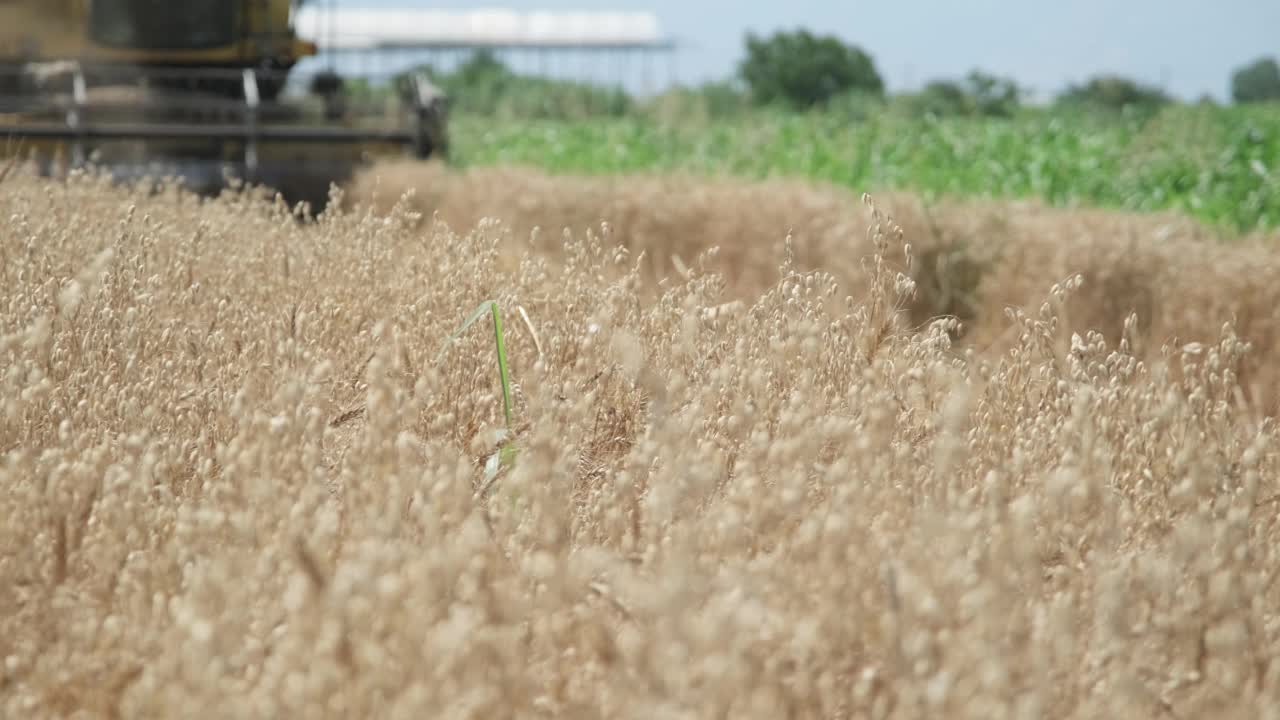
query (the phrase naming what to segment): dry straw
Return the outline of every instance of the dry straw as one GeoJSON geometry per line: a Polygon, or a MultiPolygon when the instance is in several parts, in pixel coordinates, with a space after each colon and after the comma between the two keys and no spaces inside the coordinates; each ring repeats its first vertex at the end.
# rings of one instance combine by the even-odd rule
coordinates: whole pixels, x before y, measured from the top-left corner
{"type": "MultiPolygon", "coordinates": [[[[0,717],[771,718],[1270,718],[1280,709],[1280,543],[1275,426],[1243,381],[1277,357],[1270,337],[1231,324],[1264,330],[1274,262],[1259,250],[1103,232],[1138,222],[1015,210],[984,221],[951,208],[935,218],[1003,234],[1001,253],[966,325],[1000,344],[957,343],[957,321],[912,316],[930,286],[919,271],[936,242],[916,224],[843,204],[823,241],[792,212],[795,245],[784,259],[784,230],[756,246],[729,243],[706,221],[642,236],[615,216],[610,233],[555,233],[561,217],[549,212],[541,236],[488,221],[445,226],[406,201],[385,214],[358,205],[300,224],[287,208],[234,194],[206,204],[173,191],[134,195],[85,176],[58,185],[13,172],[0,201],[0,717]],[[484,466],[507,430],[489,335],[465,331],[438,365],[432,361],[445,338],[485,299],[536,318],[538,331],[505,336],[511,415],[521,455],[484,498],[484,466]],[[1145,310],[1099,317],[1101,269],[1087,252],[1148,259],[1155,272],[1145,310]],[[988,310],[1000,295],[1039,282],[1038,263],[1052,276],[1006,315],[988,310]],[[1057,233],[1021,247],[1000,222],[1057,233]],[[653,265],[678,255],[681,273],[653,265]]],[[[690,219],[659,185],[639,184],[647,212],[690,219]]],[[[543,203],[583,203],[547,192],[553,180],[534,178],[526,219],[543,203]]],[[[769,193],[721,186],[699,189],[703,203],[769,193]]]]}

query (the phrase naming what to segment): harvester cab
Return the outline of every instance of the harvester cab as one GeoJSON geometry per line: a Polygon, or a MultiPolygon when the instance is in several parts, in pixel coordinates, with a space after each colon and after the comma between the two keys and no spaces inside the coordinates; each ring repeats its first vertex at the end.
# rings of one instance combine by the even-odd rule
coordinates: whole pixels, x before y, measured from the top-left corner
{"type": "Polygon", "coordinates": [[[351,96],[342,77],[327,69],[302,78],[295,65],[318,52],[316,46],[296,35],[294,22],[301,0],[0,0],[0,155],[23,154],[48,175],[88,163],[122,179],[177,177],[190,189],[211,195],[235,179],[276,189],[291,203],[306,201],[317,211],[325,205],[331,183],[343,184],[361,166],[379,157],[407,155],[422,159],[447,154],[447,97],[424,76],[410,76],[399,93],[372,101],[351,96]]]}

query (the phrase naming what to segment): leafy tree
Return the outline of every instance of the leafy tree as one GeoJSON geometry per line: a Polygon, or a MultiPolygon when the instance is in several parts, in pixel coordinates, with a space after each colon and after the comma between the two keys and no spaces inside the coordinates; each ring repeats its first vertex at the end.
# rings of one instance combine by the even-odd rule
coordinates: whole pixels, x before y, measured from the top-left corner
{"type": "Polygon", "coordinates": [[[1025,92],[1014,80],[994,76],[978,70],[972,70],[966,77],[964,86],[976,113],[985,116],[1008,116],[1013,114],[1020,105],[1025,92]]]}
{"type": "Polygon", "coordinates": [[[906,106],[911,114],[939,116],[966,115],[971,114],[972,108],[969,96],[959,82],[948,80],[933,80],[925,85],[919,92],[906,98],[906,106]]]}
{"type": "Polygon", "coordinates": [[[1274,58],[1264,57],[1238,69],[1233,74],[1231,80],[1232,99],[1238,103],[1253,103],[1280,100],[1280,66],[1274,58]]]}
{"type": "Polygon", "coordinates": [[[825,104],[833,97],[852,90],[861,90],[877,94],[883,94],[884,85],[871,57],[860,48],[846,44],[838,38],[830,35],[819,36],[801,28],[795,31],[780,31],[765,39],[749,32],[746,38],[746,56],[739,66],[739,74],[748,87],[754,100],[762,104],[780,103],[803,109],[825,104]]]}
{"type": "Polygon", "coordinates": [[[1116,111],[1131,110],[1151,110],[1169,103],[1173,100],[1161,90],[1118,75],[1100,75],[1092,78],[1082,85],[1072,85],[1057,96],[1058,105],[1077,106],[1116,111]]]}
{"type": "Polygon", "coordinates": [[[961,80],[940,79],[929,82],[921,91],[905,98],[905,108],[912,114],[979,116],[1003,117],[1011,115],[1018,109],[1023,91],[1011,80],[997,77],[974,69],[961,80]]]}

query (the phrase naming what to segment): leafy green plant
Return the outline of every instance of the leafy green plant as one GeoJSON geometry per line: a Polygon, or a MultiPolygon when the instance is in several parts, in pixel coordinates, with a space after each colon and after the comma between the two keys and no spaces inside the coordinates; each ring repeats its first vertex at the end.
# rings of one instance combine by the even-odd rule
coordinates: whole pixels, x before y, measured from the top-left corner
{"type": "Polygon", "coordinates": [[[500,309],[496,300],[487,300],[479,305],[463,323],[445,342],[436,357],[437,363],[443,357],[449,346],[464,332],[487,313],[492,317],[494,330],[496,358],[502,395],[505,426],[499,435],[500,448],[487,459],[485,466],[485,475],[486,487],[492,483],[503,468],[514,465],[517,451],[514,445],[514,432],[508,364],[505,346],[500,309]]]}

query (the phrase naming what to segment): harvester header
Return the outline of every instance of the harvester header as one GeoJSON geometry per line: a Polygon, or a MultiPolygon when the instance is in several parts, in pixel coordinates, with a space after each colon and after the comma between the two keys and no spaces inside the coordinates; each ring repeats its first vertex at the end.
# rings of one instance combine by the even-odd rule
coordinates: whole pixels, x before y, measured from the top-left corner
{"type": "Polygon", "coordinates": [[[294,65],[317,52],[316,44],[298,37],[294,24],[300,0],[0,0],[0,144],[8,152],[30,153],[45,171],[89,162],[122,177],[179,176],[195,191],[216,192],[229,176],[273,187],[291,201],[307,201],[317,208],[324,204],[330,183],[346,181],[357,166],[381,155],[409,155],[420,158],[443,154],[446,148],[446,98],[425,76],[412,76],[388,104],[358,109],[347,96],[342,78],[327,70],[302,79],[294,65]]]}

